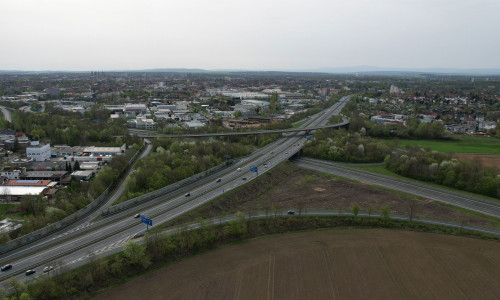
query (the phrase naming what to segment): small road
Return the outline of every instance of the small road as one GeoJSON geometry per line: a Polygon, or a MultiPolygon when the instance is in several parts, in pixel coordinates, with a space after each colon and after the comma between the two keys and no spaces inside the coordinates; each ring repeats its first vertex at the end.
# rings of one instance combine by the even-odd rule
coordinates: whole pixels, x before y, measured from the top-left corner
{"type": "Polygon", "coordinates": [[[12,120],[10,112],[6,107],[0,106],[0,110],[1,110],[4,116],[4,119],[9,122],[12,122],[12,120]]]}
{"type": "Polygon", "coordinates": [[[384,187],[395,190],[419,196],[481,213],[498,218],[500,218],[500,202],[493,201],[448,190],[414,182],[407,180],[395,178],[361,170],[351,168],[332,162],[302,157],[293,160],[293,163],[298,166],[317,171],[319,171],[354,180],[384,187]]]}

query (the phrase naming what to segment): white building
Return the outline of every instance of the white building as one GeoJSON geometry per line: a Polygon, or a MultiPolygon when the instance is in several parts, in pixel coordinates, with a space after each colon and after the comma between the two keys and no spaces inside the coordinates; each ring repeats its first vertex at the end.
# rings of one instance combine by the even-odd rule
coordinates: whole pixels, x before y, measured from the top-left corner
{"type": "Polygon", "coordinates": [[[26,149],[26,153],[28,158],[32,158],[34,162],[35,161],[42,161],[49,160],[51,155],[51,151],[50,144],[40,144],[39,141],[32,141],[28,147],[26,149]]]}
{"type": "Polygon", "coordinates": [[[9,179],[18,179],[21,177],[19,176],[23,174],[26,172],[26,168],[24,167],[20,168],[14,168],[6,169],[0,172],[0,176],[5,177],[9,179]]]}

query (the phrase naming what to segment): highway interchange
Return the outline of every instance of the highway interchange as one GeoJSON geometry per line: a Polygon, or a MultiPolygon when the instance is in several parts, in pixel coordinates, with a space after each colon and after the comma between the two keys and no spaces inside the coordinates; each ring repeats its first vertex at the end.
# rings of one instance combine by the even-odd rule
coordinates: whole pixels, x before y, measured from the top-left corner
{"type": "MultiPolygon", "coordinates": [[[[298,133],[289,133],[280,139],[258,150],[234,164],[193,184],[185,186],[127,210],[109,216],[96,221],[92,221],[99,215],[98,211],[63,231],[32,243],[0,256],[0,265],[13,264],[13,269],[0,273],[0,282],[12,277],[25,281],[29,277],[24,275],[26,270],[34,268],[37,272],[34,276],[46,276],[41,269],[49,265],[66,270],[88,263],[90,254],[107,255],[119,252],[127,241],[139,239],[146,230],[146,226],[133,216],[140,213],[153,220],[153,227],[164,223],[217,197],[255,178],[258,174],[250,171],[250,166],[257,166],[259,176],[298,152],[306,140],[306,135],[298,133]]],[[[302,166],[331,173],[335,171],[341,176],[380,185],[389,184],[391,189],[403,189],[407,192],[488,214],[500,218],[500,205],[480,199],[442,190],[400,181],[391,181],[387,178],[332,164],[302,158],[294,163],[302,166]]],[[[339,113],[344,104],[340,102],[312,117],[302,127],[307,128],[316,127],[325,125],[330,117],[339,113]]],[[[342,100],[349,101],[349,95],[342,100]]]]}
{"type": "MultiPolygon", "coordinates": [[[[11,263],[14,267],[8,271],[0,273],[0,281],[4,281],[13,276],[20,280],[26,280],[25,271],[29,269],[35,269],[39,275],[44,266],[51,265],[57,267],[64,266],[64,271],[88,263],[89,254],[107,255],[120,251],[122,247],[127,241],[143,234],[147,226],[133,217],[138,212],[153,220],[153,227],[166,222],[215,198],[223,193],[242,185],[256,177],[258,173],[250,172],[250,166],[257,166],[260,175],[295,154],[306,140],[306,136],[295,133],[289,133],[290,136],[284,137],[256,151],[230,167],[197,182],[160,197],[159,201],[152,200],[130,209],[95,222],[85,221],[74,225],[67,231],[37,241],[0,256],[0,265],[11,263]],[[221,182],[216,182],[216,178],[221,178],[221,182]],[[184,196],[189,192],[191,196],[184,196]],[[241,172],[236,171],[240,168],[241,172]]],[[[304,128],[322,126],[326,124],[331,116],[338,114],[345,103],[338,103],[310,118],[303,126],[304,128]]],[[[348,101],[349,95],[343,99],[348,101]]]]}

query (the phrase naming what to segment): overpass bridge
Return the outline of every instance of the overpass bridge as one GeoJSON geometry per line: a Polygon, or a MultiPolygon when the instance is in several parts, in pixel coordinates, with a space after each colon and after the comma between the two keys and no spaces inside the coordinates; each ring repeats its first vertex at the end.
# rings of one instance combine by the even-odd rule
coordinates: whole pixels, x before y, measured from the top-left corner
{"type": "Polygon", "coordinates": [[[185,134],[165,134],[155,133],[148,130],[129,129],[130,134],[136,134],[142,138],[194,138],[215,137],[232,136],[251,135],[268,134],[279,133],[283,134],[290,133],[304,132],[306,135],[315,130],[330,128],[338,128],[347,127],[349,124],[349,120],[345,119],[342,122],[334,124],[321,126],[315,126],[303,128],[285,129],[268,130],[264,130],[233,132],[207,133],[185,134]]]}

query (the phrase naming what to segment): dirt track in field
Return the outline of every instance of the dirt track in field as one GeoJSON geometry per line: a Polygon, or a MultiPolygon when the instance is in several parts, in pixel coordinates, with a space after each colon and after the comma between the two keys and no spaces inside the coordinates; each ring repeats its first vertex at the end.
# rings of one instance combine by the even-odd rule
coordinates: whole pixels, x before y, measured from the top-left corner
{"type": "Polygon", "coordinates": [[[143,276],[100,295],[96,299],[310,299],[498,299],[500,292],[500,243],[462,237],[436,234],[377,229],[334,229],[328,230],[288,234],[267,237],[229,246],[194,257],[143,276]]]}

